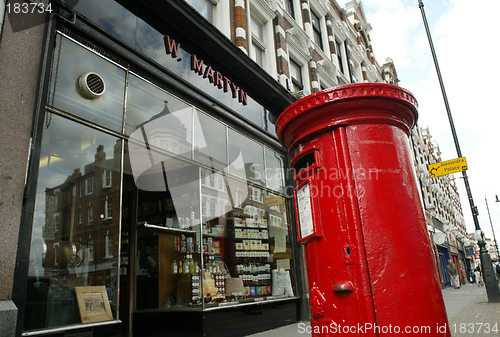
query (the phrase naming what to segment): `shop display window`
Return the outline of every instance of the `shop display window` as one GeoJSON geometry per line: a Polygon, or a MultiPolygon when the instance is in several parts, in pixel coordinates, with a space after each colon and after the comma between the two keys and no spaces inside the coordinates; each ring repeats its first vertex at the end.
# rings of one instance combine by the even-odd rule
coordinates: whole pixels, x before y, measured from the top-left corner
{"type": "Polygon", "coordinates": [[[119,276],[118,270],[120,227],[120,194],[122,141],[111,136],[68,120],[53,114],[44,131],[39,166],[39,173],[34,213],[25,310],[25,330],[57,327],[81,323],[90,317],[96,322],[117,319],[118,288],[119,276]],[[108,178],[109,185],[102,185],[104,175],[108,178]],[[77,292],[83,294],[82,298],[77,298],[77,292]]]}
{"type": "Polygon", "coordinates": [[[37,182],[37,193],[35,197],[23,331],[58,328],[78,324],[127,320],[131,310],[210,310],[243,303],[291,298],[296,294],[294,265],[288,203],[284,187],[283,155],[236,130],[230,125],[96,53],[67,35],[57,33],[41,144],[37,182]],[[83,98],[78,85],[81,74],[93,71],[101,75],[107,89],[101,96],[83,98]]]}
{"type": "Polygon", "coordinates": [[[288,216],[288,200],[284,195],[284,180],[283,157],[274,151],[247,137],[218,120],[185,103],[150,83],[131,74],[126,124],[130,134],[125,167],[130,167],[131,178],[124,181],[133,181],[137,191],[138,204],[135,211],[137,215],[136,284],[136,310],[189,308],[196,309],[207,309],[258,301],[293,297],[295,283],[291,233],[288,216]],[[167,145],[167,141],[185,145],[180,151],[167,145]]]}

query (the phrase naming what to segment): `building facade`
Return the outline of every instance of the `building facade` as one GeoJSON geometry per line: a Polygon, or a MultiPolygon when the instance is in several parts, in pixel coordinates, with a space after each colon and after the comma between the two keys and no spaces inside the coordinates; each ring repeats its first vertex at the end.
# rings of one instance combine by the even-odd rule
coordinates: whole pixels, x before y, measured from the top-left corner
{"type": "Polygon", "coordinates": [[[23,10],[30,3],[22,1],[6,4],[0,46],[0,96],[1,116],[1,194],[0,335],[5,336],[58,336],[76,334],[92,336],[151,335],[238,335],[271,329],[307,317],[308,300],[301,246],[297,242],[287,153],[278,142],[273,125],[278,115],[298,98],[331,86],[359,82],[385,82],[397,85],[397,75],[390,59],[380,68],[374,56],[369,34],[371,29],[359,0],[347,3],[345,9],[333,0],[278,0],[40,1],[36,13],[23,10]]]}
{"type": "MultiPolygon", "coordinates": [[[[433,240],[441,282],[445,286],[451,286],[451,280],[445,269],[451,259],[454,263],[458,263],[459,268],[464,270],[464,275],[469,275],[474,257],[471,250],[465,248],[471,245],[468,239],[460,198],[455,179],[453,175],[447,175],[430,178],[428,166],[443,161],[438,143],[433,140],[428,127],[424,128],[417,125],[412,131],[411,139],[417,177],[421,191],[423,204],[426,214],[426,220],[429,232],[433,240]]],[[[468,282],[462,278],[461,274],[461,282],[468,282]]]]}

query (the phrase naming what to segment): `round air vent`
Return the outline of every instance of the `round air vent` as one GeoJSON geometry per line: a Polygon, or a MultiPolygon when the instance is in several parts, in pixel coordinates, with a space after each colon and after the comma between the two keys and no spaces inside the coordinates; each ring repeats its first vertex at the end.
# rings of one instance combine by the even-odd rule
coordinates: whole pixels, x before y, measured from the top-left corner
{"type": "Polygon", "coordinates": [[[99,74],[92,72],[87,73],[83,74],[79,77],[78,83],[82,93],[86,98],[93,99],[100,97],[105,91],[105,84],[103,78],[99,74]]]}

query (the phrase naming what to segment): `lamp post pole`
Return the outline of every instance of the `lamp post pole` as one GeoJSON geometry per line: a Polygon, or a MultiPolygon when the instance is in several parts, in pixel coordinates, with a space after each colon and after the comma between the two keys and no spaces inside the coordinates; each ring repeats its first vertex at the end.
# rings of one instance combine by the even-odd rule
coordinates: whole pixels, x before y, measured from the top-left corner
{"type": "MultiPolygon", "coordinates": [[[[486,192],[485,195],[485,200],[487,208],[487,210],[489,218],[494,240],[496,253],[498,260],[500,258],[499,249],[498,251],[498,246],[495,234],[494,229],[492,222],[491,217],[487,200],[486,196],[486,192]]],[[[500,202],[499,198],[498,200],[498,195],[496,195],[496,202],[500,202]]]]}
{"type": "MultiPolygon", "coordinates": [[[[490,256],[488,251],[486,248],[486,243],[482,235],[478,243],[480,251],[482,270],[489,302],[500,302],[500,291],[494,272],[490,256]]],[[[439,81],[449,121],[456,149],[459,159],[462,155],[458,140],[445,89],[435,51],[426,17],[422,0],[419,0],[419,6],[422,16],[428,39],[435,66],[439,81]]],[[[466,171],[462,171],[463,178],[473,218],[476,231],[481,231],[478,219],[477,205],[475,207],[466,171]]]]}

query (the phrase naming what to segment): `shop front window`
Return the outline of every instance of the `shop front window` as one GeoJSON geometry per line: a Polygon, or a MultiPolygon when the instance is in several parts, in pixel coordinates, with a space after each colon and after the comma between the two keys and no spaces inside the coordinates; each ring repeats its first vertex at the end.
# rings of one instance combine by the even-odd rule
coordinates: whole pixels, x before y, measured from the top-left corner
{"type": "MultiPolygon", "coordinates": [[[[73,193],[75,186],[100,176],[101,168],[105,166],[119,168],[115,163],[122,159],[114,154],[120,153],[121,141],[113,137],[53,114],[49,127],[44,131],[39,166],[39,173],[34,215],[24,324],[26,330],[57,327],[81,323],[88,317],[99,316],[99,320],[117,319],[117,300],[100,294],[106,294],[106,287],[112,292],[117,292],[118,276],[117,261],[118,251],[117,246],[111,246],[104,238],[119,235],[119,222],[103,221],[105,209],[100,201],[104,194],[101,188],[94,186],[93,193],[78,197],[73,193]],[[88,292],[101,296],[93,312],[87,305],[85,312],[78,309],[86,300],[88,292]],[[80,226],[83,208],[88,210],[88,226],[80,226]],[[101,316],[95,311],[100,304],[105,313],[101,316]],[[94,238],[95,242],[91,248],[89,237],[94,238]],[[83,298],[78,298],[77,294],[83,294],[83,298]],[[96,256],[91,258],[95,250],[96,256]]],[[[116,185],[114,195],[118,200],[119,190],[116,185]]]]}
{"type": "Polygon", "coordinates": [[[136,214],[136,251],[135,255],[137,272],[135,278],[136,299],[135,310],[161,309],[174,310],[179,308],[204,309],[259,300],[288,298],[294,296],[295,276],[293,265],[291,232],[288,219],[287,199],[283,194],[283,157],[218,120],[193,107],[138,77],[131,76],[126,123],[129,137],[124,166],[132,168],[129,173],[130,190],[136,189],[137,206],[132,202],[126,214],[136,214]],[[186,144],[182,152],[158,145],[157,139],[167,139],[186,144]],[[161,102],[168,100],[168,112],[161,112],[161,102]]]}
{"type": "Polygon", "coordinates": [[[70,38],[57,33],[43,133],[39,147],[40,155],[34,211],[23,331],[58,328],[86,323],[115,321],[133,311],[157,309],[166,310],[196,310],[293,297],[295,292],[295,276],[288,211],[283,185],[283,156],[187,102],[100,56],[70,38]],[[82,100],[77,84],[80,74],[95,70],[107,84],[104,96],[82,100]]]}

